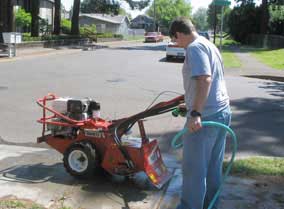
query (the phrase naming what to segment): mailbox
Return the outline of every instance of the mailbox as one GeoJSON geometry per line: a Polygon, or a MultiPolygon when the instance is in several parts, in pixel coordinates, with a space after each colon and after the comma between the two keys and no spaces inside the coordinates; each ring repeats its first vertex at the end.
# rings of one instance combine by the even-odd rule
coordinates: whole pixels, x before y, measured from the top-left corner
{"type": "Polygon", "coordinates": [[[3,37],[4,43],[11,44],[17,44],[22,42],[22,35],[21,33],[13,32],[4,32],[2,33],[3,37]]]}

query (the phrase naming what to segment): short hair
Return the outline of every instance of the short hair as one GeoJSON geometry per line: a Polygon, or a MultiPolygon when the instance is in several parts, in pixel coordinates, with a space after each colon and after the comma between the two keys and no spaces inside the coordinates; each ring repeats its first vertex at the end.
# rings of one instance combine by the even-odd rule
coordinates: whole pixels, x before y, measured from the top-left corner
{"type": "Polygon", "coordinates": [[[176,37],[176,32],[177,32],[183,33],[188,35],[190,34],[194,31],[196,31],[195,27],[190,19],[186,17],[178,17],[172,22],[169,28],[169,34],[171,38],[174,37],[176,37]]]}

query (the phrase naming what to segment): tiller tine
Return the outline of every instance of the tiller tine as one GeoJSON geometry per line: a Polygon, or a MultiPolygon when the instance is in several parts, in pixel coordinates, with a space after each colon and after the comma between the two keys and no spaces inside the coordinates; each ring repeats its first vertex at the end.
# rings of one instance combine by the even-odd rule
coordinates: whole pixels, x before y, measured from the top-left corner
{"type": "Polygon", "coordinates": [[[172,174],[166,167],[162,159],[161,153],[156,140],[154,140],[150,142],[152,143],[147,144],[144,148],[144,172],[146,173],[150,180],[153,185],[159,189],[171,179],[172,175],[172,174]]]}

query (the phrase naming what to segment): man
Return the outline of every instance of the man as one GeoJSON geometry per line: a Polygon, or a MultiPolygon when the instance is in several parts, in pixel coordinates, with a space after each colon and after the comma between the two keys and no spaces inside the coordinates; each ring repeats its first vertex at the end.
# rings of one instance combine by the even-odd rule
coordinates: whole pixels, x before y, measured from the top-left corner
{"type": "MultiPolygon", "coordinates": [[[[222,164],[224,155],[226,134],[222,129],[211,127],[202,127],[201,121],[214,121],[229,125],[231,118],[231,113],[229,105],[229,99],[226,88],[223,72],[223,65],[221,56],[215,45],[203,37],[198,35],[192,22],[188,19],[181,17],[173,21],[170,27],[169,33],[172,39],[180,46],[186,49],[186,55],[182,71],[185,93],[185,101],[188,112],[187,119],[185,126],[189,131],[183,137],[183,180],[181,200],[178,209],[204,209],[208,207],[212,199],[219,187],[222,179],[222,164]]],[[[218,208],[216,203],[213,208],[218,208]]]]}

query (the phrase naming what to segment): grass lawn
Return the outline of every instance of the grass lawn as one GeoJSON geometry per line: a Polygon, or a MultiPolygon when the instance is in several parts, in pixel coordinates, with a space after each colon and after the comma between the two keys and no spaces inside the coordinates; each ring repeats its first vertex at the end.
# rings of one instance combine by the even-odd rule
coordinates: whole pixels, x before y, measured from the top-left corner
{"type": "MultiPolygon", "coordinates": [[[[236,160],[234,163],[231,172],[232,175],[251,176],[265,175],[272,176],[284,176],[284,158],[280,158],[256,157],[249,157],[251,158],[236,160]]],[[[227,166],[229,162],[224,162],[224,170],[227,166]]]]}
{"type": "MultiPolygon", "coordinates": [[[[224,63],[225,68],[237,68],[241,67],[241,63],[239,59],[236,57],[233,51],[233,48],[238,46],[241,44],[231,39],[229,38],[231,37],[227,37],[222,40],[222,56],[224,63]]],[[[220,48],[220,41],[218,37],[217,37],[215,42],[217,47],[220,48]]]]}
{"type": "Polygon", "coordinates": [[[239,59],[235,56],[234,52],[227,51],[223,51],[222,54],[222,56],[225,68],[237,68],[241,67],[241,63],[239,59]]]}
{"type": "Polygon", "coordinates": [[[260,61],[265,64],[266,64],[271,67],[275,69],[284,70],[284,49],[270,50],[264,49],[260,49],[262,50],[253,50],[251,53],[260,61]]]}
{"type": "Polygon", "coordinates": [[[0,208],[3,209],[13,209],[11,208],[16,209],[45,209],[45,208],[34,203],[22,200],[0,200],[0,208]]]}
{"type": "MultiPolygon", "coordinates": [[[[0,202],[0,209],[46,209],[44,207],[32,202],[32,201],[25,200],[9,199],[1,199],[0,202]]],[[[72,208],[64,206],[52,206],[52,208],[61,209],[72,209],[72,208]]]]}

